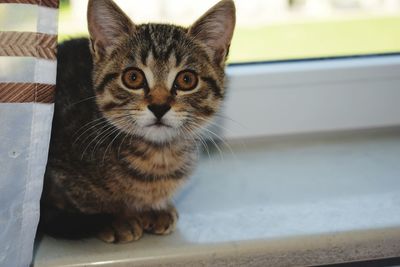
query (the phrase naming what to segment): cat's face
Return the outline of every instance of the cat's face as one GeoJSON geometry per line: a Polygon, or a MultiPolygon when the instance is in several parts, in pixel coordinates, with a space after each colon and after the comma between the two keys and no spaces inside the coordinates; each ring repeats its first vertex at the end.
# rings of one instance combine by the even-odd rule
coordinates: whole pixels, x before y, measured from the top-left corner
{"type": "Polygon", "coordinates": [[[219,108],[224,95],[224,64],[232,36],[235,22],[235,10],[233,2],[229,0],[223,0],[211,9],[190,28],[184,28],[171,25],[156,24],[134,25],[111,0],[90,0],[88,18],[92,44],[92,52],[94,60],[94,69],[93,78],[97,104],[104,117],[123,132],[141,136],[152,142],[166,142],[182,138],[195,138],[208,123],[219,108]]]}

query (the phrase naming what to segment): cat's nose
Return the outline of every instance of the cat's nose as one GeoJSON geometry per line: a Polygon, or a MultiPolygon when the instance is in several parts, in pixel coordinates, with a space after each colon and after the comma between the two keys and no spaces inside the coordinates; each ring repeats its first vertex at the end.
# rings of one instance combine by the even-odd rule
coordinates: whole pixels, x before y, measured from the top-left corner
{"type": "Polygon", "coordinates": [[[152,105],[148,105],[148,108],[157,118],[159,121],[171,108],[171,106],[167,104],[150,104],[152,105]]]}

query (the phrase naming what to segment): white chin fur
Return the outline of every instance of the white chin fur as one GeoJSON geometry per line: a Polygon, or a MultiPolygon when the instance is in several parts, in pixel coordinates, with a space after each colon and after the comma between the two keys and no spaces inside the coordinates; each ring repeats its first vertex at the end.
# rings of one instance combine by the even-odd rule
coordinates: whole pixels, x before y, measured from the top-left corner
{"type": "Polygon", "coordinates": [[[164,126],[149,126],[151,127],[146,127],[142,130],[143,134],[143,137],[148,140],[153,142],[162,143],[170,141],[174,139],[177,135],[177,131],[173,128],[168,127],[164,126]]]}
{"type": "Polygon", "coordinates": [[[137,122],[140,128],[138,132],[146,139],[153,142],[162,143],[170,141],[177,137],[179,128],[182,124],[175,112],[172,110],[166,113],[162,119],[162,122],[168,126],[149,126],[157,121],[152,112],[145,110],[141,115],[139,120],[137,122]]]}

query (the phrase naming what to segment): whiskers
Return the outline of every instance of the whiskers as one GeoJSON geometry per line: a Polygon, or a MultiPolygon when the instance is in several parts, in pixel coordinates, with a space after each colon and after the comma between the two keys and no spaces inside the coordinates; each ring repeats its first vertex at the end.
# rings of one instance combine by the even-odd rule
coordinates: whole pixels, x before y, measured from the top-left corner
{"type": "Polygon", "coordinates": [[[227,148],[232,156],[236,159],[236,156],[232,148],[225,139],[216,133],[212,130],[208,128],[209,125],[215,128],[223,130],[228,130],[213,121],[198,117],[197,118],[189,119],[183,128],[186,133],[186,135],[193,136],[193,138],[200,142],[200,143],[207,153],[209,158],[211,158],[210,154],[210,150],[208,144],[211,144],[218,152],[221,160],[224,160],[224,156],[223,147],[227,148]],[[205,127],[198,122],[198,120],[202,121],[207,127],[205,127]],[[200,133],[198,129],[202,129],[200,133]],[[196,130],[193,128],[197,128],[196,130]]]}
{"type": "MultiPolygon", "coordinates": [[[[122,114],[105,117],[96,118],[80,127],[73,136],[73,145],[77,146],[81,160],[85,158],[92,161],[96,160],[100,163],[105,163],[111,152],[115,157],[119,158],[124,151],[125,145],[131,146],[134,137],[143,138],[147,140],[142,129],[135,123],[134,114],[129,114],[122,114]]],[[[230,144],[222,137],[218,131],[230,131],[224,127],[220,123],[199,117],[193,118],[188,118],[184,116],[180,118],[186,123],[175,129],[177,132],[174,141],[166,141],[164,145],[175,146],[174,142],[185,139],[201,147],[210,160],[212,156],[213,147],[223,162],[226,155],[226,150],[236,160],[236,155],[230,144]]]]}
{"type": "Polygon", "coordinates": [[[127,128],[131,133],[131,129],[134,122],[130,114],[123,115],[116,115],[112,116],[107,119],[103,117],[92,120],[81,127],[73,136],[73,145],[77,145],[82,153],[80,157],[82,161],[87,155],[89,160],[94,160],[99,150],[104,150],[102,159],[102,163],[104,163],[107,153],[110,151],[113,144],[121,135],[126,135],[124,139],[122,140],[118,150],[120,153],[120,148],[127,135],[126,130],[127,128]],[[104,143],[109,139],[109,143],[104,143]],[[119,127],[114,126],[119,124],[119,127]],[[125,131],[121,130],[120,128],[124,129],[125,131]]]}
{"type": "Polygon", "coordinates": [[[179,135],[181,135],[185,138],[187,138],[191,141],[192,141],[196,144],[200,143],[207,153],[210,160],[211,158],[209,148],[206,141],[202,135],[190,127],[189,125],[185,124],[181,126],[181,127],[179,130],[179,135]]]}
{"type": "Polygon", "coordinates": [[[70,108],[78,104],[84,103],[90,100],[93,100],[97,98],[97,96],[90,96],[92,97],[85,98],[73,103],[70,104],[66,107],[69,108],[70,108]]]}

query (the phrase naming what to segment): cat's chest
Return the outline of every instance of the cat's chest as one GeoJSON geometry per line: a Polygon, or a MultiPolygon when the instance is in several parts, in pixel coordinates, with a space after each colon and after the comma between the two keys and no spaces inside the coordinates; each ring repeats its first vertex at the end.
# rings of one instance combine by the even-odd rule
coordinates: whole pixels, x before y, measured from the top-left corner
{"type": "Polygon", "coordinates": [[[139,176],[135,178],[143,180],[157,180],[157,178],[174,179],[180,179],[179,175],[184,175],[194,163],[195,159],[195,153],[184,148],[180,147],[175,148],[171,147],[160,148],[148,147],[143,148],[137,148],[124,154],[122,161],[122,165],[134,175],[139,176]]]}
{"type": "Polygon", "coordinates": [[[123,199],[127,208],[138,210],[149,209],[162,209],[166,207],[174,194],[184,183],[187,179],[183,179],[175,180],[171,179],[169,180],[161,180],[148,182],[138,181],[132,182],[125,192],[123,199]]]}
{"type": "Polygon", "coordinates": [[[124,154],[119,163],[120,169],[118,172],[118,179],[120,183],[118,195],[123,198],[125,203],[131,203],[136,208],[150,207],[153,208],[163,207],[177,190],[186,180],[191,173],[194,167],[196,158],[196,153],[185,150],[161,149],[151,149],[147,148],[146,150],[136,150],[124,154]]]}

